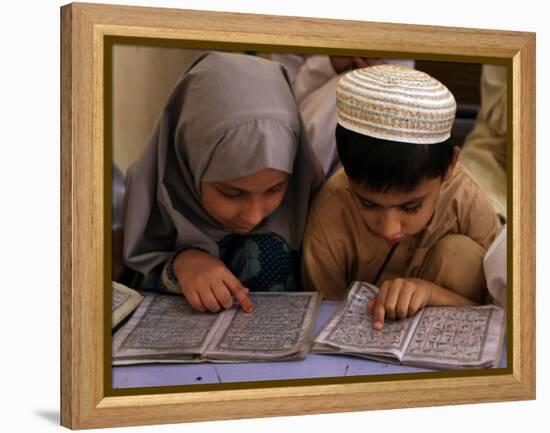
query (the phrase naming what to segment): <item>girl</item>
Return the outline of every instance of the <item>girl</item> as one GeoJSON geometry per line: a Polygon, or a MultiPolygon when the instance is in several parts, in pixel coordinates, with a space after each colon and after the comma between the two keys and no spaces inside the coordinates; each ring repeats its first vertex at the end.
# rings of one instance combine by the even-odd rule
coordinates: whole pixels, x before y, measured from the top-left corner
{"type": "Polygon", "coordinates": [[[173,90],[144,153],[128,171],[125,220],[124,255],[126,264],[134,272],[126,279],[127,284],[147,289],[166,290],[183,294],[196,310],[213,312],[231,307],[234,296],[247,311],[252,307],[246,295],[249,290],[298,290],[300,282],[298,253],[300,249],[310,200],[322,181],[322,170],[309,145],[286,72],[280,64],[250,56],[215,52],[202,55],[192,64],[173,90]]]}

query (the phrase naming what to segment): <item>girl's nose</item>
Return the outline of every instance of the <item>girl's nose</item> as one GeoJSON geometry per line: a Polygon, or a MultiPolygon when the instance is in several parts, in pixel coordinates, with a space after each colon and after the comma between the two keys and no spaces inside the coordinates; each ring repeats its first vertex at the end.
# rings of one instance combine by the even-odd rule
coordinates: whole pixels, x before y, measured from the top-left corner
{"type": "Polygon", "coordinates": [[[251,226],[255,226],[259,224],[263,220],[264,216],[264,212],[261,200],[251,200],[246,206],[246,207],[241,214],[242,221],[251,226]]]}

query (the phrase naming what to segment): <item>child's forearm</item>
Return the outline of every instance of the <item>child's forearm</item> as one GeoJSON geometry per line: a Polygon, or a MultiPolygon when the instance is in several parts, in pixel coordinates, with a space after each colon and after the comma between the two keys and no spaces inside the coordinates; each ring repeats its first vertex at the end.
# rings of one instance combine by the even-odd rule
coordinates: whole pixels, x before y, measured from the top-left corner
{"type": "Polygon", "coordinates": [[[439,306],[468,306],[479,305],[470,299],[449,290],[434,283],[428,282],[431,286],[431,295],[429,300],[428,305],[439,306]]]}

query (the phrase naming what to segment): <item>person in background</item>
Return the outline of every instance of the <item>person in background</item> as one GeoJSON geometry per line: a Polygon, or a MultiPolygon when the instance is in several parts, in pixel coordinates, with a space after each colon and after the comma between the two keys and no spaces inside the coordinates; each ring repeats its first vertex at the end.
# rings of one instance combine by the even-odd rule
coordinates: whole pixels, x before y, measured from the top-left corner
{"type": "Polygon", "coordinates": [[[487,193],[501,221],[505,222],[507,218],[507,92],[507,68],[502,65],[486,65],[482,66],[480,89],[481,87],[481,106],[472,131],[466,138],[461,153],[460,162],[469,169],[487,193]]]}

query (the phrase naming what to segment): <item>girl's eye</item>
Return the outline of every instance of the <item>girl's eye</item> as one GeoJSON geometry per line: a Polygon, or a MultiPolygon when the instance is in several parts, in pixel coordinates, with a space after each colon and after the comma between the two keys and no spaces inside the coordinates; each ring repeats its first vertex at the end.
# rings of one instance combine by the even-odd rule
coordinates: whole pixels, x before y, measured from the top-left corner
{"type": "Polygon", "coordinates": [[[284,184],[280,184],[268,190],[268,193],[271,194],[276,193],[282,190],[282,188],[286,185],[284,184]]]}
{"type": "Polygon", "coordinates": [[[220,190],[220,193],[224,196],[228,198],[236,198],[242,195],[242,191],[234,190],[220,190]]]}
{"type": "Polygon", "coordinates": [[[418,212],[422,205],[422,203],[419,203],[413,206],[405,207],[400,208],[407,214],[414,214],[417,212],[418,212]]]}

